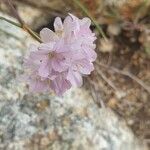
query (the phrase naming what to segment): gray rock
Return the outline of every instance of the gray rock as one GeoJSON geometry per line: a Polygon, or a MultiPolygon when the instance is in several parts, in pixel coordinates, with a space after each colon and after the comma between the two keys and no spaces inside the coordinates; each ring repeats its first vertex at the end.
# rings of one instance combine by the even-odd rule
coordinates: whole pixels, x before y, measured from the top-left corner
{"type": "Polygon", "coordinates": [[[13,150],[54,150],[146,150],[146,146],[141,142],[138,141],[131,131],[126,125],[124,121],[122,120],[108,108],[99,108],[93,101],[88,92],[82,89],[72,89],[65,94],[63,98],[56,97],[49,94],[33,94],[29,92],[24,83],[22,83],[17,79],[23,72],[22,64],[23,56],[27,50],[28,44],[34,42],[29,36],[21,30],[3,21],[0,21],[0,149],[13,150]]]}

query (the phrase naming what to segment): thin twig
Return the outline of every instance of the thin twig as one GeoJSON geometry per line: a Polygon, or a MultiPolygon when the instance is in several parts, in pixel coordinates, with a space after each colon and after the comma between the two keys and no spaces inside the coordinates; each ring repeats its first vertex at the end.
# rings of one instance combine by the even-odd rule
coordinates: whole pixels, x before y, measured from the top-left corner
{"type": "Polygon", "coordinates": [[[3,1],[7,6],[10,10],[10,11],[13,15],[19,22],[20,24],[17,23],[5,18],[1,16],[0,15],[0,19],[8,22],[20,28],[21,28],[31,35],[31,36],[39,42],[43,42],[42,41],[38,35],[31,29],[27,26],[21,18],[17,11],[14,7],[11,0],[3,0],[3,1]]]}
{"type": "Polygon", "coordinates": [[[25,24],[24,23],[24,22],[21,18],[17,11],[16,10],[13,5],[12,0],[2,0],[10,10],[10,11],[14,17],[18,20],[21,25],[25,24]]]}
{"type": "Polygon", "coordinates": [[[36,33],[32,30],[26,25],[25,26],[24,24],[23,29],[29,33],[31,35],[33,35],[31,36],[39,42],[42,43],[42,41],[38,35],[37,33],[36,33]]]}
{"type": "Polygon", "coordinates": [[[107,64],[109,67],[111,63],[113,58],[113,53],[111,52],[109,52],[108,60],[107,64]]]}
{"type": "Polygon", "coordinates": [[[82,4],[80,0],[73,0],[76,5],[81,8],[84,13],[90,18],[96,27],[99,32],[106,41],[107,39],[107,38],[101,27],[99,25],[95,19],[90,13],[86,7],[82,4]]]}
{"type": "Polygon", "coordinates": [[[106,83],[115,91],[118,91],[118,88],[114,85],[112,81],[108,79],[104,73],[99,69],[97,67],[97,72],[106,83]]]}
{"type": "Polygon", "coordinates": [[[38,35],[27,26],[25,25],[23,26],[18,23],[5,18],[1,16],[0,15],[0,20],[3,20],[11,24],[20,28],[24,30],[28,33],[35,39],[41,43],[42,42],[38,35]]]}
{"type": "Polygon", "coordinates": [[[127,76],[138,83],[139,85],[143,87],[143,89],[145,89],[149,94],[150,92],[150,88],[147,84],[146,86],[145,83],[134,75],[127,71],[116,69],[118,68],[108,66],[102,63],[98,62],[96,62],[97,64],[105,68],[106,69],[108,69],[119,74],[121,74],[125,76],[127,76]]]}
{"type": "Polygon", "coordinates": [[[96,87],[94,82],[93,82],[88,78],[86,79],[89,81],[90,85],[90,90],[92,95],[93,101],[99,106],[97,107],[105,108],[106,108],[106,107],[102,99],[100,98],[102,97],[98,97],[96,93],[96,87]],[[93,86],[93,87],[92,88],[92,86],[93,86]]]}
{"type": "Polygon", "coordinates": [[[1,16],[0,15],[0,20],[3,20],[9,23],[14,25],[15,26],[20,27],[18,28],[22,28],[22,26],[18,23],[8,19],[1,16]]]}

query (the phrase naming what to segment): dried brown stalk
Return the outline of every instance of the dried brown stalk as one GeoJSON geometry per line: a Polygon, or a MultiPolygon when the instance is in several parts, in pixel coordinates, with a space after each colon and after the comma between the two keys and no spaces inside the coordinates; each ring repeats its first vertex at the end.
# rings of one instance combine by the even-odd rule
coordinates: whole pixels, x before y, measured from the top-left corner
{"type": "Polygon", "coordinates": [[[96,62],[97,64],[98,65],[106,69],[106,70],[109,69],[109,70],[122,75],[127,76],[136,82],[142,87],[144,88],[142,89],[145,89],[149,94],[150,92],[150,87],[147,85],[141,80],[134,75],[132,74],[128,71],[120,70],[114,67],[111,67],[99,62],[96,62]]]}

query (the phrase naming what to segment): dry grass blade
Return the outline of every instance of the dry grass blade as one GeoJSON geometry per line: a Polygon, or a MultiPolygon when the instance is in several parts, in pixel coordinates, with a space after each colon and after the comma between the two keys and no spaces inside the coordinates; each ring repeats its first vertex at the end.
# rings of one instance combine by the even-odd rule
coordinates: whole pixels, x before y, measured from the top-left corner
{"type": "Polygon", "coordinates": [[[104,103],[101,97],[100,98],[97,94],[96,87],[98,86],[94,83],[96,82],[94,82],[88,78],[87,79],[90,84],[89,83],[90,90],[93,100],[98,106],[98,107],[105,108],[106,108],[104,103]]]}
{"type": "Polygon", "coordinates": [[[99,62],[97,62],[97,64],[105,68],[106,69],[108,69],[112,71],[122,75],[127,76],[138,83],[139,85],[143,87],[143,89],[145,89],[149,94],[150,92],[150,87],[148,86],[141,80],[132,74],[130,72],[117,69],[118,68],[108,66],[99,62]]]}
{"type": "Polygon", "coordinates": [[[114,85],[112,81],[108,79],[104,73],[98,68],[96,70],[97,72],[106,83],[115,91],[118,91],[117,87],[114,85]]]}

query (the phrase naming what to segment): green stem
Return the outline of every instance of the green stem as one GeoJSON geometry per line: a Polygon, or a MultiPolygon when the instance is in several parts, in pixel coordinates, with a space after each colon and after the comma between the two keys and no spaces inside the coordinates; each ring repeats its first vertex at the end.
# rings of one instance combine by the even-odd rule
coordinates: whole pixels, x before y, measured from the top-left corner
{"type": "Polygon", "coordinates": [[[38,35],[36,34],[38,33],[36,33],[27,26],[25,24],[23,28],[26,30],[27,30],[28,33],[35,39],[39,42],[42,43],[42,41],[38,35]]]}
{"type": "Polygon", "coordinates": [[[0,15],[0,19],[5,21],[9,23],[14,25],[15,26],[20,27],[18,28],[22,28],[22,26],[18,23],[12,21],[1,16],[0,15]]]}
{"type": "Polygon", "coordinates": [[[82,10],[92,21],[95,25],[97,29],[104,39],[107,40],[107,38],[105,34],[97,22],[87,9],[80,1],[81,0],[72,0],[76,3],[75,4],[79,6],[82,10]]]}
{"type": "Polygon", "coordinates": [[[3,20],[9,23],[22,29],[26,31],[28,32],[26,33],[28,33],[35,39],[39,42],[41,43],[42,41],[38,35],[32,30],[27,26],[26,25],[22,25],[20,24],[5,18],[1,16],[0,15],[0,20],[3,20]]]}

